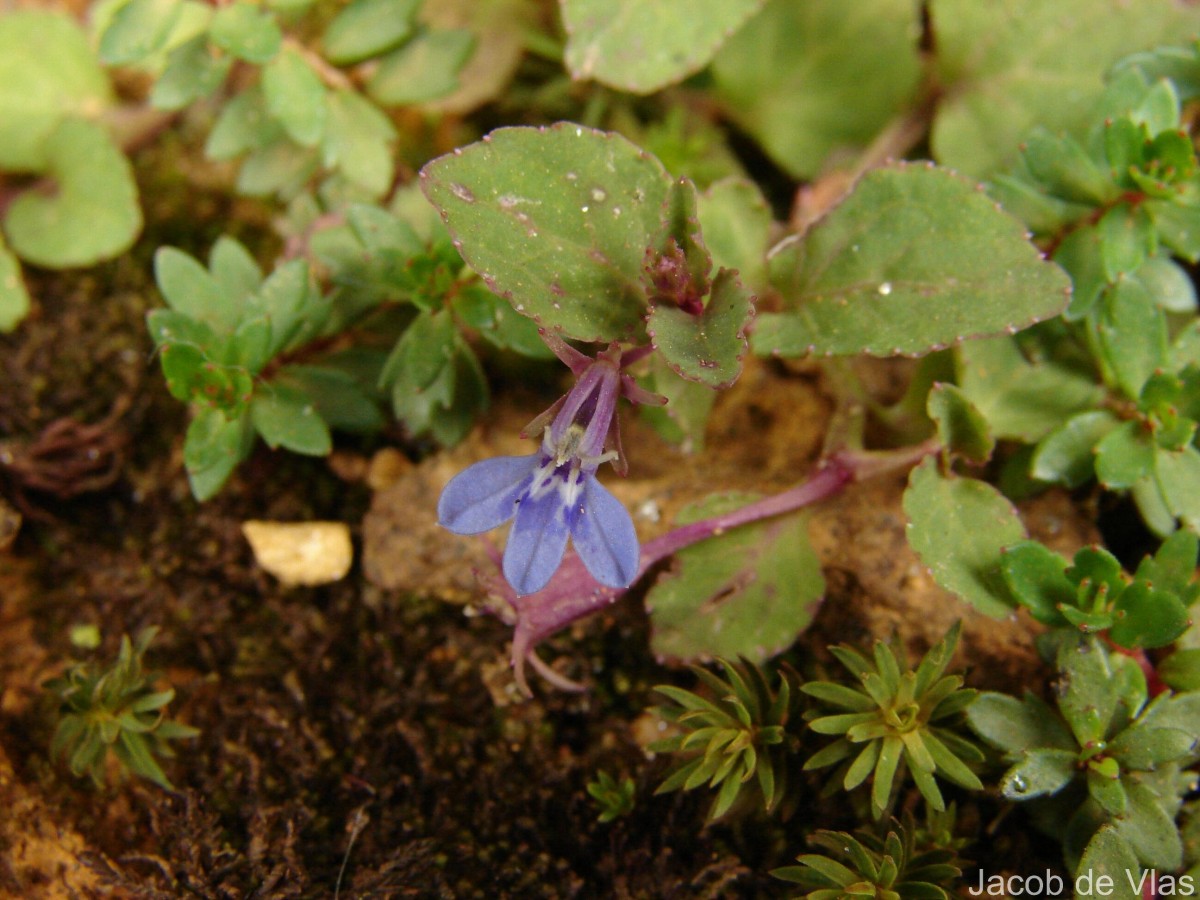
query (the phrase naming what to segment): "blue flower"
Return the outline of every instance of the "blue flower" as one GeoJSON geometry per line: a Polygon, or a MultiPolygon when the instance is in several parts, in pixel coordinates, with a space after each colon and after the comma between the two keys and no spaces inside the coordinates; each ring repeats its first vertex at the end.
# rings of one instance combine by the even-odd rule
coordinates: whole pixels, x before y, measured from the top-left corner
{"type": "Polygon", "coordinates": [[[539,452],[526,456],[497,457],[474,464],[449,481],[438,502],[439,523],[457,534],[476,534],[491,530],[515,517],[503,558],[503,574],[518,595],[532,594],[546,586],[562,561],[569,538],[588,571],[601,584],[618,589],[628,586],[637,575],[640,550],[632,519],[618,500],[595,479],[598,467],[618,454],[604,449],[621,383],[619,367],[603,356],[586,369],[545,431],[539,452]]]}

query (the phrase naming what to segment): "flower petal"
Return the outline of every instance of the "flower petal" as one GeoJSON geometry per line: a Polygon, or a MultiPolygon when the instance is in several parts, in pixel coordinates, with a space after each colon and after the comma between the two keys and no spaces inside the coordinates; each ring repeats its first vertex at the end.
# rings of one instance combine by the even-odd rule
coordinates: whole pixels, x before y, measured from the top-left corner
{"type": "Polygon", "coordinates": [[[528,485],[528,481],[539,460],[539,454],[524,456],[507,456],[491,458],[474,464],[457,475],[446,485],[439,499],[437,512],[439,524],[451,531],[460,534],[475,534],[488,531],[504,523],[515,514],[518,501],[528,485]]]}
{"type": "Polygon", "coordinates": [[[576,551],[588,570],[597,581],[609,587],[623,588],[631,584],[637,574],[640,555],[638,539],[631,517],[623,505],[592,476],[585,481],[581,503],[572,523],[571,532],[576,551]]]}
{"type": "Polygon", "coordinates": [[[567,508],[560,490],[552,489],[535,498],[527,496],[520,503],[514,524],[509,536],[503,559],[503,571],[506,579],[519,595],[534,593],[546,585],[560,565],[566,547],[569,531],[566,521],[567,508]]]}

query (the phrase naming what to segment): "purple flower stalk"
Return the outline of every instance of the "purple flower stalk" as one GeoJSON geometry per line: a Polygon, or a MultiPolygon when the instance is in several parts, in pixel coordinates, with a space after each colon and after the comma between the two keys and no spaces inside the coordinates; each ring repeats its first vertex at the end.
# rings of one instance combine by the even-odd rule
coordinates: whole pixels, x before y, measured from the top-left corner
{"type": "Polygon", "coordinates": [[[544,333],[547,342],[579,378],[570,392],[529,427],[533,430],[553,414],[553,422],[545,428],[540,450],[532,455],[498,457],[474,464],[450,480],[437,503],[439,524],[460,535],[486,532],[516,517],[503,555],[502,568],[506,580],[519,597],[544,588],[561,564],[569,538],[587,570],[599,584],[613,588],[626,588],[637,576],[640,550],[632,518],[618,500],[595,479],[598,467],[607,460],[622,463],[619,450],[605,448],[611,429],[615,435],[615,405],[621,393],[645,403],[647,395],[620,368],[628,362],[615,346],[591,359],[544,333]]]}

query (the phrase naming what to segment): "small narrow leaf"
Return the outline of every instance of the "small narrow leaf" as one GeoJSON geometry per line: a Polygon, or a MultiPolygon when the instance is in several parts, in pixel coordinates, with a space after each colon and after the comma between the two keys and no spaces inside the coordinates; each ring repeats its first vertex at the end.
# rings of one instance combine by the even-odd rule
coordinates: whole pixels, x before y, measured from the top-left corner
{"type": "Polygon", "coordinates": [[[293,140],[305,147],[315,146],[325,133],[326,121],[325,89],[317,75],[299,53],[291,49],[285,49],[263,69],[263,85],[267,109],[273,118],[279,122],[293,140]]]}

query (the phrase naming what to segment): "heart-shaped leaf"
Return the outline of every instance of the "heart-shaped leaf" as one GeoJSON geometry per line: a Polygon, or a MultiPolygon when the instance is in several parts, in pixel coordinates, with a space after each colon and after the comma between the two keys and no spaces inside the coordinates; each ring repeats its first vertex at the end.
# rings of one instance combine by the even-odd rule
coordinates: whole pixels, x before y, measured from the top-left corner
{"type": "Polygon", "coordinates": [[[10,206],[4,224],[12,249],[24,260],[43,266],[58,268],[89,265],[122,253],[132,245],[143,224],[132,168],[103,127],[77,118],[64,121],[44,143],[48,171],[55,181],[55,190],[47,195],[38,185],[22,193],[10,206]]]}

